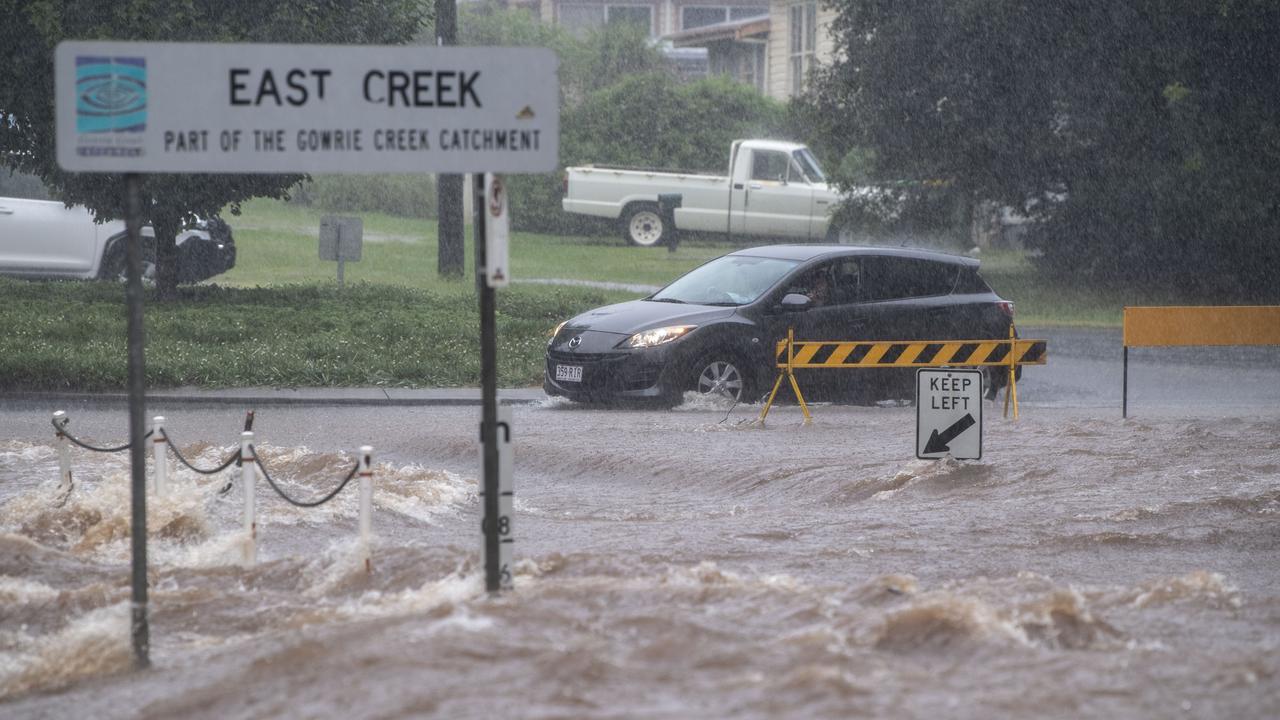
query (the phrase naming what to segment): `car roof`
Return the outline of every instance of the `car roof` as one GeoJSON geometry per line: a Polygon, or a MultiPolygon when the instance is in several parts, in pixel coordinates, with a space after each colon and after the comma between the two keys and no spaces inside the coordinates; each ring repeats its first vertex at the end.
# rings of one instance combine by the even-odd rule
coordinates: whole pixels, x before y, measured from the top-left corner
{"type": "Polygon", "coordinates": [[[824,244],[823,245],[781,244],[747,248],[730,253],[730,255],[764,257],[794,260],[803,262],[820,259],[827,259],[850,256],[879,256],[898,257],[947,263],[976,268],[981,264],[977,259],[934,251],[913,248],[824,244]]]}

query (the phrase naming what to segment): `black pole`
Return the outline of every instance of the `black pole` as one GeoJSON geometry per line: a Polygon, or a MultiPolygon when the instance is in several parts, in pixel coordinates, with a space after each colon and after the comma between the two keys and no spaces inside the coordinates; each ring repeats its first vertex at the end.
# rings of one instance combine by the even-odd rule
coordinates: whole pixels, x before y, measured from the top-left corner
{"type": "Polygon", "coordinates": [[[498,592],[500,585],[499,483],[497,433],[495,296],[493,288],[486,283],[485,210],[484,173],[475,173],[473,187],[475,256],[477,263],[476,279],[480,310],[481,348],[482,417],[481,432],[483,447],[483,516],[485,583],[487,592],[498,592]]]}
{"type": "Polygon", "coordinates": [[[1128,345],[1123,346],[1123,370],[1122,393],[1122,418],[1127,418],[1127,391],[1128,359],[1128,345]]]}
{"type": "Polygon", "coordinates": [[[127,239],[126,246],[126,287],[131,486],[132,610],[131,632],[136,669],[149,667],[149,629],[147,613],[148,596],[147,577],[147,534],[144,430],[145,422],[145,384],[143,290],[141,280],[142,267],[141,204],[140,176],[136,173],[125,174],[127,239]]]}
{"type": "MultiPolygon", "coordinates": [[[[464,180],[461,174],[438,174],[437,179],[437,197],[438,275],[459,278],[463,276],[465,260],[465,246],[463,199],[464,180]]],[[[436,41],[438,46],[454,46],[457,41],[457,11],[456,0],[435,0],[436,41]]]]}

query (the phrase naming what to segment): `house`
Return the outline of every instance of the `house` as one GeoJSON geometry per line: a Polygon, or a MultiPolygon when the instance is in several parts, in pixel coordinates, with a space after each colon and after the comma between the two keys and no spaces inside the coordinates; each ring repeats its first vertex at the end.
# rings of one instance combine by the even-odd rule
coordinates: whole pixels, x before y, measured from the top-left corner
{"type": "Polygon", "coordinates": [[[751,85],[770,97],[784,101],[804,89],[808,72],[817,64],[830,62],[835,56],[835,45],[830,28],[837,12],[819,0],[769,0],[767,17],[727,18],[722,22],[677,30],[665,36],[676,47],[704,47],[708,49],[710,71],[714,74],[725,74],[751,85]]]}
{"type": "Polygon", "coordinates": [[[655,39],[673,33],[724,22],[768,15],[770,0],[539,0],[538,13],[542,21],[559,25],[573,32],[581,32],[610,23],[626,22],[640,24],[655,39]]]}

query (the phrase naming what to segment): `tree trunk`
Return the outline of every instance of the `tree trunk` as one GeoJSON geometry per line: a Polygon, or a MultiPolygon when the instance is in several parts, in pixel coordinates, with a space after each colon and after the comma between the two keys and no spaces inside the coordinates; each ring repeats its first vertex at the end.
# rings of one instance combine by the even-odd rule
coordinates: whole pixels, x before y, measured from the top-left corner
{"type": "Polygon", "coordinates": [[[165,301],[177,298],[178,270],[178,256],[175,238],[181,229],[181,220],[156,217],[153,222],[156,252],[155,257],[155,280],[158,300],[165,301]]]}
{"type": "MultiPolygon", "coordinates": [[[[438,276],[451,278],[460,277],[464,274],[465,254],[465,236],[463,202],[463,176],[456,174],[439,174],[437,178],[437,231],[438,247],[437,254],[438,276]]],[[[457,0],[435,0],[436,41],[438,46],[452,46],[457,44],[457,0]]]]}

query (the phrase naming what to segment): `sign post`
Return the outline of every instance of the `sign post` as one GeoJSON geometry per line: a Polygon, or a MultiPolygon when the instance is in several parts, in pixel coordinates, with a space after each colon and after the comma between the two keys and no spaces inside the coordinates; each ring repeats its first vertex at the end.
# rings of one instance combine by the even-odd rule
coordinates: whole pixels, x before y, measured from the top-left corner
{"type": "Polygon", "coordinates": [[[916,401],[917,413],[916,456],[920,459],[938,459],[949,455],[957,459],[982,459],[982,413],[983,381],[981,371],[944,368],[917,369],[917,388],[916,401]]]}
{"type": "Polygon", "coordinates": [[[142,270],[141,207],[140,176],[134,172],[125,176],[127,242],[126,247],[126,292],[128,375],[131,482],[131,633],[135,665],[139,669],[149,667],[149,639],[147,567],[147,545],[145,454],[145,380],[143,291],[141,280],[142,270]]]}
{"type": "MultiPolygon", "coordinates": [[[[59,165],[68,172],[125,173],[129,384],[132,481],[132,623],[135,658],[139,667],[148,665],[144,427],[145,404],[143,316],[141,277],[141,230],[144,220],[139,173],[541,173],[557,168],[559,146],[559,90],[556,55],[547,48],[358,46],[72,41],[60,43],[55,52],[56,155],[59,165]]],[[[493,286],[498,274],[486,272],[480,285],[484,451],[486,523],[495,530],[498,525],[496,375],[493,286]]],[[[486,587],[498,590],[498,551],[486,554],[486,587]]],[[[477,252],[484,253],[484,212],[477,212],[477,252]]],[[[508,277],[504,255],[501,275],[508,277]]]]}
{"type": "Polygon", "coordinates": [[[340,288],[344,286],[344,267],[346,261],[359,262],[362,255],[362,238],[363,222],[361,217],[322,216],[319,233],[319,256],[321,260],[337,261],[337,280],[340,288]]]}

